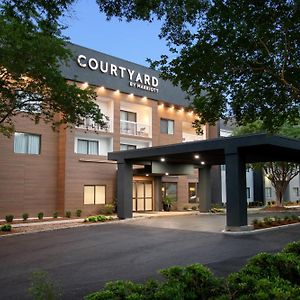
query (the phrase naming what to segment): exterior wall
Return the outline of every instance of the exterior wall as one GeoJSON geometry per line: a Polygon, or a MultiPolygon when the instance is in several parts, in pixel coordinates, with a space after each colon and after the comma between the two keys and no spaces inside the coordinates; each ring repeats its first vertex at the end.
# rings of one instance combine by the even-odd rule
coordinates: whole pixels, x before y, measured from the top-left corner
{"type": "MultiPolygon", "coordinates": [[[[49,124],[40,123],[36,125],[25,116],[16,118],[16,131],[41,135],[41,153],[37,155],[21,154],[14,153],[14,137],[8,139],[0,134],[0,220],[8,214],[12,214],[16,217],[21,217],[22,213],[27,212],[30,217],[36,217],[37,213],[43,212],[45,216],[52,216],[53,212],[58,212],[61,216],[67,211],[71,211],[73,215],[77,209],[81,209],[85,215],[98,213],[103,204],[84,205],[84,185],[106,185],[106,204],[115,202],[116,186],[116,163],[107,160],[107,151],[120,151],[120,143],[126,143],[136,145],[138,149],[147,146],[155,146],[216,137],[217,127],[204,126],[204,136],[197,136],[192,126],[195,117],[193,113],[185,109],[188,105],[185,99],[185,95],[178,87],[174,87],[171,83],[160,79],[158,73],[141,66],[86,49],[72,44],[71,50],[79,54],[83,51],[86,56],[109,61],[116,66],[126,66],[127,70],[135,70],[135,74],[145,74],[158,77],[158,93],[152,93],[148,90],[137,89],[131,86],[126,72],[122,75],[118,68],[118,76],[111,74],[103,74],[99,71],[81,67],[73,60],[68,67],[62,67],[62,73],[71,84],[76,78],[78,87],[85,88],[84,81],[89,81],[97,91],[97,102],[102,112],[109,117],[109,126],[106,130],[98,128],[86,120],[81,126],[74,128],[66,128],[62,125],[55,133],[49,124]],[[137,113],[137,123],[143,126],[149,126],[149,135],[144,134],[144,129],[140,128],[139,134],[133,135],[120,132],[120,112],[123,109],[137,113]],[[100,140],[100,155],[77,154],[76,145],[78,139],[100,140]],[[174,120],[174,134],[161,133],[160,126],[161,118],[174,120]]],[[[188,182],[198,182],[198,176],[196,171],[194,176],[183,176],[155,178],[150,178],[154,182],[177,182],[178,201],[173,209],[180,209],[196,205],[188,203],[188,182]]],[[[158,210],[162,207],[159,203],[157,188],[154,193],[154,209],[158,210]]],[[[136,180],[149,180],[150,177],[140,177],[136,180]]]]}
{"type": "Polygon", "coordinates": [[[58,146],[59,134],[53,131],[49,125],[42,122],[36,126],[32,120],[19,116],[16,120],[15,125],[16,131],[41,135],[41,152],[39,155],[21,154],[14,153],[14,137],[9,138],[0,135],[0,218],[4,217],[8,214],[12,214],[16,217],[20,217],[23,213],[27,212],[31,216],[37,216],[37,213],[42,212],[47,216],[52,215],[57,208],[58,190],[58,183],[57,179],[58,169],[58,146]]]}

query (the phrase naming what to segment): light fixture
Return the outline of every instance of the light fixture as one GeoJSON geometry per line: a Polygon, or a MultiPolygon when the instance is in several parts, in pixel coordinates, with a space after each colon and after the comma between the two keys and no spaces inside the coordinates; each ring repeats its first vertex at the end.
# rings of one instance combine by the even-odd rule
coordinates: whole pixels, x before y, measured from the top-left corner
{"type": "Polygon", "coordinates": [[[205,162],[203,161],[201,161],[201,165],[205,165],[205,162]]]}
{"type": "Polygon", "coordinates": [[[132,93],[129,94],[130,97],[134,97],[134,94],[132,93]]]}
{"type": "Polygon", "coordinates": [[[88,87],[89,86],[88,82],[84,82],[82,85],[83,90],[84,89],[88,87]]]}
{"type": "Polygon", "coordinates": [[[195,154],[194,157],[195,159],[199,159],[201,157],[197,154],[195,154]]]}
{"type": "Polygon", "coordinates": [[[147,97],[143,96],[145,97],[142,97],[142,101],[147,101],[147,97]]]}
{"type": "Polygon", "coordinates": [[[150,174],[146,174],[146,177],[150,176],[148,175],[150,174]]]}
{"type": "Polygon", "coordinates": [[[160,104],[159,105],[158,107],[161,109],[164,108],[164,104],[162,103],[160,104]]]}
{"type": "Polygon", "coordinates": [[[161,163],[162,162],[165,162],[165,158],[161,157],[163,158],[160,158],[161,163]]]}
{"type": "Polygon", "coordinates": [[[168,176],[170,174],[166,172],[165,175],[168,176]]]}
{"type": "Polygon", "coordinates": [[[120,90],[115,90],[115,94],[116,92],[117,94],[120,93],[120,90]]]}

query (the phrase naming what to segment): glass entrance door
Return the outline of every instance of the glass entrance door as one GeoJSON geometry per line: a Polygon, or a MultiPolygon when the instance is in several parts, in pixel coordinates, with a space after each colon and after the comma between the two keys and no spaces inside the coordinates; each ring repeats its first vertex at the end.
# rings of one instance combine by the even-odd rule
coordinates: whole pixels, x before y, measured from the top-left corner
{"type": "Polygon", "coordinates": [[[150,181],[134,181],[133,184],[133,198],[132,196],[133,202],[133,211],[149,211],[153,210],[153,206],[152,187],[152,182],[150,181]]]}

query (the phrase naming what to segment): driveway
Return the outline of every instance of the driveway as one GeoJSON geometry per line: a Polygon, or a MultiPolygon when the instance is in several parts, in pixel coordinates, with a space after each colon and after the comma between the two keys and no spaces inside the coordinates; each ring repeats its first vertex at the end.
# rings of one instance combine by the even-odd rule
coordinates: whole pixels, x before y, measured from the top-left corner
{"type": "Polygon", "coordinates": [[[250,256],[262,251],[278,251],[288,242],[300,240],[300,231],[298,226],[282,229],[275,231],[249,235],[239,236],[224,235],[218,230],[212,230],[212,225],[216,228],[224,226],[225,216],[217,216],[200,215],[196,216],[164,217],[135,220],[128,222],[100,224],[96,226],[73,228],[63,230],[0,238],[0,265],[1,299],[28,299],[26,293],[30,283],[29,278],[31,273],[38,269],[46,270],[61,288],[63,293],[63,299],[81,299],[85,295],[101,288],[107,281],[119,279],[129,279],[142,282],[151,277],[158,277],[157,270],[174,265],[185,265],[198,262],[207,265],[218,275],[225,275],[232,271],[237,270],[250,256]]]}

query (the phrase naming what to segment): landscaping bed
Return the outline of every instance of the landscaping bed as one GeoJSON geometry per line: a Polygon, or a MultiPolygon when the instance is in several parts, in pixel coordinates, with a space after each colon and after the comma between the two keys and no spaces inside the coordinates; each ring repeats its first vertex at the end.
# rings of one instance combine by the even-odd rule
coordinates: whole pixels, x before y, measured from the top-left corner
{"type": "Polygon", "coordinates": [[[256,219],[255,218],[252,222],[253,228],[254,230],[259,229],[274,227],[292,224],[299,223],[300,223],[300,216],[292,215],[291,216],[277,217],[279,216],[267,217],[263,218],[262,220],[256,219]]]}

